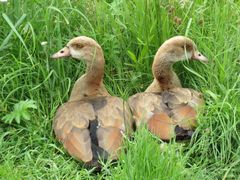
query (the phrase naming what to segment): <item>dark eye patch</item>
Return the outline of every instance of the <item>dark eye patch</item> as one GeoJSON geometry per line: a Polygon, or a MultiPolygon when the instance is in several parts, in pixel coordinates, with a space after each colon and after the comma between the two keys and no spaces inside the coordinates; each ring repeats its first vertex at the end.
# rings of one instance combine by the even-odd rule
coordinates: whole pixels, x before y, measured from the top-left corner
{"type": "Polygon", "coordinates": [[[72,44],[72,47],[76,49],[80,49],[84,47],[84,45],[79,43],[74,43],[76,44],[72,44]]]}
{"type": "Polygon", "coordinates": [[[193,48],[190,44],[186,44],[182,46],[182,49],[185,50],[185,47],[187,51],[191,51],[193,48]]]}

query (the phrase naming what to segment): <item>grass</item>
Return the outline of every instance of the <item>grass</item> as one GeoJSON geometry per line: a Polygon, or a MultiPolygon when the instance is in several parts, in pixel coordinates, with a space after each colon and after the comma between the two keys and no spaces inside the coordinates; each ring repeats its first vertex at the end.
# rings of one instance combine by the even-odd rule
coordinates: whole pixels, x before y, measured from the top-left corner
{"type": "Polygon", "coordinates": [[[45,1],[27,0],[23,1],[9,0],[8,3],[0,3],[0,70],[1,74],[0,79],[0,178],[7,179],[142,179],[240,179],[240,107],[239,103],[240,95],[240,43],[240,2],[231,0],[221,1],[206,1],[202,0],[186,1],[184,5],[175,0],[164,1],[154,0],[87,0],[83,1],[57,0],[45,1]],[[84,71],[84,64],[74,61],[50,61],[50,55],[60,48],[72,37],[80,35],[86,35],[94,38],[103,46],[106,62],[104,83],[111,94],[122,97],[126,99],[130,96],[145,89],[152,80],[151,66],[154,54],[163,41],[172,36],[186,34],[196,42],[199,48],[210,60],[208,66],[197,62],[179,63],[174,67],[184,86],[193,88],[204,93],[206,101],[205,113],[199,116],[199,125],[195,135],[190,143],[180,143],[172,142],[164,145],[150,134],[143,128],[136,133],[133,141],[126,140],[127,154],[122,154],[117,166],[113,167],[106,164],[102,173],[95,176],[88,170],[82,168],[82,164],[72,159],[55,139],[52,130],[52,119],[58,106],[67,100],[69,96],[69,92],[75,81],[84,71]],[[31,120],[21,119],[20,123],[5,123],[2,117],[12,112],[15,104],[28,99],[36,101],[38,109],[29,109],[31,120]],[[181,25],[174,21],[175,16],[182,19],[181,25]],[[40,44],[44,41],[49,42],[44,47],[40,44]]]}

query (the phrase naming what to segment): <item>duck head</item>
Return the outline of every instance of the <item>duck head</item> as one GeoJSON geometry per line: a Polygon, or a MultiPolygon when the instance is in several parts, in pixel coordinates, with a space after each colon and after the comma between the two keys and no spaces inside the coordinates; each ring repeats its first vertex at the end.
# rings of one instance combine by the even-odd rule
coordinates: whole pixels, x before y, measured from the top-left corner
{"type": "Polygon", "coordinates": [[[161,59],[170,63],[174,63],[178,61],[188,60],[195,60],[203,62],[208,62],[208,59],[198,51],[196,44],[190,39],[186,37],[182,36],[175,36],[165,41],[159,49],[154,60],[161,59]]]}
{"type": "Polygon", "coordinates": [[[84,36],[80,36],[72,39],[68,42],[66,46],[51,56],[51,58],[55,59],[60,58],[67,57],[71,57],[78,60],[84,59],[87,63],[90,62],[91,62],[96,59],[96,57],[102,56],[102,49],[98,43],[94,40],[91,38],[84,36]]]}

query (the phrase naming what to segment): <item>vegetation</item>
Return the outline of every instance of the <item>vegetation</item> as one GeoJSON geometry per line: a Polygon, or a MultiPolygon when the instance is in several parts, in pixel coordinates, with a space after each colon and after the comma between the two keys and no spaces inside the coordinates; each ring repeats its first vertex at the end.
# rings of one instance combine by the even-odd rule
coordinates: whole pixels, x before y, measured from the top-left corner
{"type": "Polygon", "coordinates": [[[240,107],[239,103],[240,95],[240,18],[240,1],[228,0],[224,1],[186,0],[179,1],[175,0],[88,0],[75,1],[65,0],[52,0],[48,1],[40,0],[10,0],[6,3],[0,2],[0,90],[0,179],[93,179],[97,178],[116,179],[234,179],[240,178],[240,107]],[[76,80],[84,71],[85,64],[73,60],[51,61],[50,55],[60,48],[73,37],[83,35],[93,37],[101,44],[105,54],[106,63],[104,83],[111,94],[127,99],[131,95],[145,90],[152,80],[151,65],[155,53],[164,40],[176,35],[187,35],[195,41],[200,51],[209,58],[210,63],[206,65],[198,62],[191,62],[179,63],[174,67],[185,87],[190,87],[203,92],[206,102],[205,113],[199,116],[199,125],[191,142],[180,143],[172,142],[165,144],[151,135],[143,128],[138,131],[132,141],[126,140],[127,154],[123,153],[116,167],[105,164],[102,173],[96,175],[90,170],[83,169],[81,163],[76,161],[65,152],[61,144],[56,141],[52,129],[52,121],[57,107],[68,99],[71,88],[76,80]]]}

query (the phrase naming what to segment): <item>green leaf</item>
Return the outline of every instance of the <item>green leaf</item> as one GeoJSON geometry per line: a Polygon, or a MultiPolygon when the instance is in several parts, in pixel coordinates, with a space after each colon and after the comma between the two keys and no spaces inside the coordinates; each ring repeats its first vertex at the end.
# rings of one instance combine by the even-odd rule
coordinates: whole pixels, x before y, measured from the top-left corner
{"type": "Polygon", "coordinates": [[[137,59],[134,53],[129,50],[127,52],[129,57],[131,57],[129,58],[135,62],[137,62],[137,59]]]}
{"type": "Polygon", "coordinates": [[[21,113],[23,114],[22,115],[23,119],[28,120],[30,120],[30,116],[31,117],[29,113],[30,112],[25,111],[21,113]]]}
{"type": "Polygon", "coordinates": [[[3,120],[7,123],[11,124],[14,119],[13,115],[11,114],[13,113],[11,113],[6,115],[1,119],[3,120]]]}
{"type": "Polygon", "coordinates": [[[207,90],[204,92],[209,95],[215,100],[217,100],[219,96],[218,94],[211,92],[213,91],[207,90]]]}
{"type": "Polygon", "coordinates": [[[15,117],[16,122],[19,124],[20,124],[20,114],[17,114],[15,117]]]}
{"type": "Polygon", "coordinates": [[[2,119],[5,123],[9,123],[10,125],[14,119],[16,123],[20,124],[21,122],[21,120],[30,120],[31,118],[30,108],[31,109],[37,109],[36,101],[32,100],[24,100],[26,101],[21,101],[18,103],[14,105],[14,107],[13,111],[3,117],[2,119]]]}

